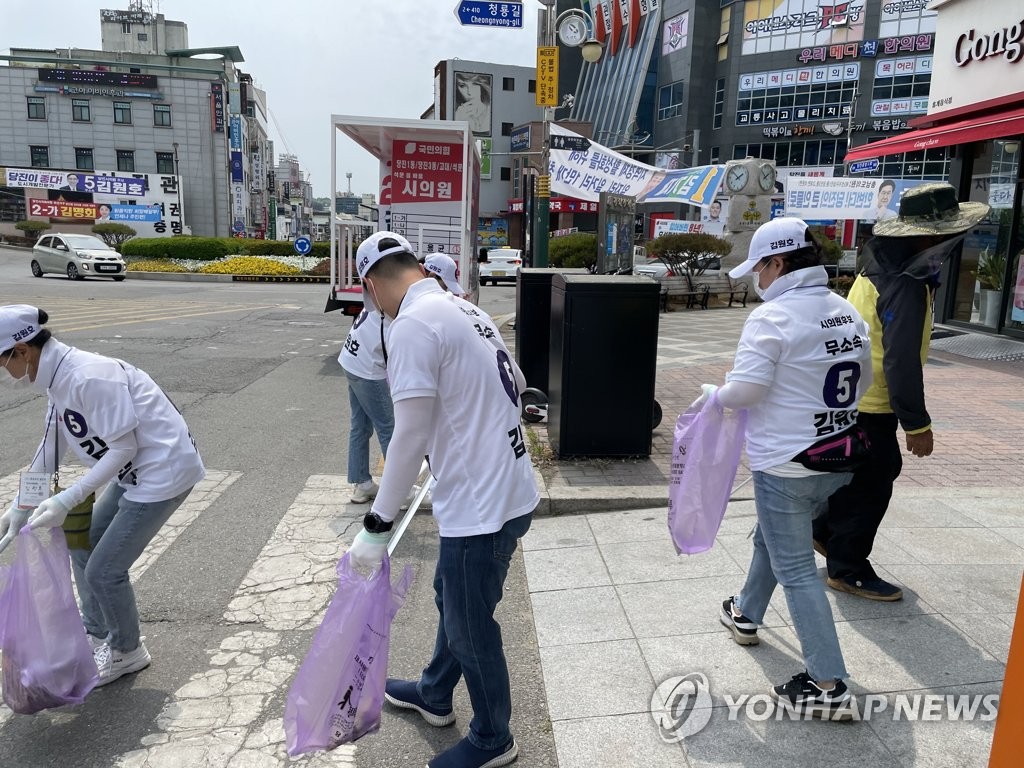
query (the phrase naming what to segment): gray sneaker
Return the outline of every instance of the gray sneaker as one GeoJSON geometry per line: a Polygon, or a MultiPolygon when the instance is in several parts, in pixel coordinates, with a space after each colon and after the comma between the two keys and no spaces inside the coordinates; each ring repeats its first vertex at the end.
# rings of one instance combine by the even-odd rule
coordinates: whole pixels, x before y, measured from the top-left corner
{"type": "Polygon", "coordinates": [[[94,657],[99,673],[99,680],[97,687],[105,685],[127,674],[137,672],[149,666],[151,662],[151,657],[143,642],[137,648],[129,652],[125,652],[114,650],[106,642],[94,650],[94,657]]]}
{"type": "Polygon", "coordinates": [[[374,499],[378,492],[379,487],[372,479],[363,483],[355,484],[352,491],[350,498],[351,503],[359,504],[366,503],[374,499]]]}

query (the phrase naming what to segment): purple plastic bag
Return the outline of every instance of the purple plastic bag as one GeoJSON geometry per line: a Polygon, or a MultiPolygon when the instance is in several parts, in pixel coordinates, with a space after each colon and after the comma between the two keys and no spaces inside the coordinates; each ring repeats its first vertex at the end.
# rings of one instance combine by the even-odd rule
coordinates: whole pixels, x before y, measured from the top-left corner
{"type": "Polygon", "coordinates": [[[337,565],[338,589],[332,598],[309,651],[298,671],[287,698],[284,715],[287,751],[292,756],[318,750],[328,750],[357,739],[378,728],[384,699],[391,622],[404,601],[412,576],[412,569],[407,566],[397,584],[392,585],[390,579],[390,561],[386,556],[381,567],[367,579],[353,568],[346,552],[337,565]]]}
{"type": "Polygon", "coordinates": [[[2,678],[3,700],[13,711],[22,714],[32,714],[48,708],[81,703],[98,682],[98,673],[73,594],[69,557],[63,531],[59,528],[31,531],[26,527],[18,534],[16,557],[0,576],[0,648],[2,652],[2,678]]]}
{"type": "Polygon", "coordinates": [[[669,492],[668,526],[677,553],[697,554],[711,548],[723,519],[737,471],[745,435],[747,410],[725,411],[712,395],[699,411],[692,407],[678,417],[675,430],[669,492]]]}

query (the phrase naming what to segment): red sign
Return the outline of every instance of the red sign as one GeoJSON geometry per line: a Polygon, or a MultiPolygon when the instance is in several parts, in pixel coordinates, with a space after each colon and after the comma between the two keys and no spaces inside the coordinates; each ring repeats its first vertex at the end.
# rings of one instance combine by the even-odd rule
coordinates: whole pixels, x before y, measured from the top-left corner
{"type": "Polygon", "coordinates": [[[392,203],[427,202],[450,202],[462,200],[463,172],[463,149],[461,144],[395,140],[392,147],[392,203]]]}
{"type": "Polygon", "coordinates": [[[96,203],[72,202],[29,198],[29,215],[50,218],[94,220],[98,218],[98,209],[96,203]]]}

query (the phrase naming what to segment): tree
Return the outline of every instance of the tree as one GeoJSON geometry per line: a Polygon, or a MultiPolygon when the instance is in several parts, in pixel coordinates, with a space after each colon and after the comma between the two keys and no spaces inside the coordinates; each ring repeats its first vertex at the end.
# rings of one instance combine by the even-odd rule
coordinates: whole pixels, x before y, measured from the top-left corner
{"type": "Polygon", "coordinates": [[[29,238],[37,238],[41,233],[50,229],[51,225],[47,222],[35,220],[26,220],[15,223],[15,228],[21,231],[29,238]]]}
{"type": "Polygon", "coordinates": [[[597,239],[594,233],[575,233],[550,239],[549,244],[549,258],[550,266],[561,268],[586,268],[591,269],[596,265],[597,257],[597,239]]]}
{"type": "Polygon", "coordinates": [[[836,265],[842,256],[843,250],[841,245],[831,238],[828,235],[823,227],[810,227],[812,232],[822,248],[823,263],[827,265],[836,265]]]}
{"type": "Polygon", "coordinates": [[[124,224],[111,222],[107,223],[97,224],[92,227],[92,232],[101,238],[110,247],[117,249],[126,241],[137,235],[137,231],[133,228],[124,224]]]}
{"type": "Polygon", "coordinates": [[[685,272],[693,276],[699,276],[716,261],[729,254],[732,249],[732,244],[720,237],[702,233],[691,234],[666,234],[646,243],[648,257],[660,259],[675,274],[680,275],[685,272]]]}

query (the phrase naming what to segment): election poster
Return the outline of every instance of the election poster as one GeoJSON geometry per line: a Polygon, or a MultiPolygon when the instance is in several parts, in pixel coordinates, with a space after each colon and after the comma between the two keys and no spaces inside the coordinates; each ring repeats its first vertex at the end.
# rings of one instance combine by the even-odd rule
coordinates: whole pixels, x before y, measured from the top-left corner
{"type": "Polygon", "coordinates": [[[785,198],[786,215],[811,220],[834,219],[877,219],[879,206],[878,193],[883,180],[876,178],[852,178],[846,177],[832,178],[792,176],[787,180],[785,198]]]}

